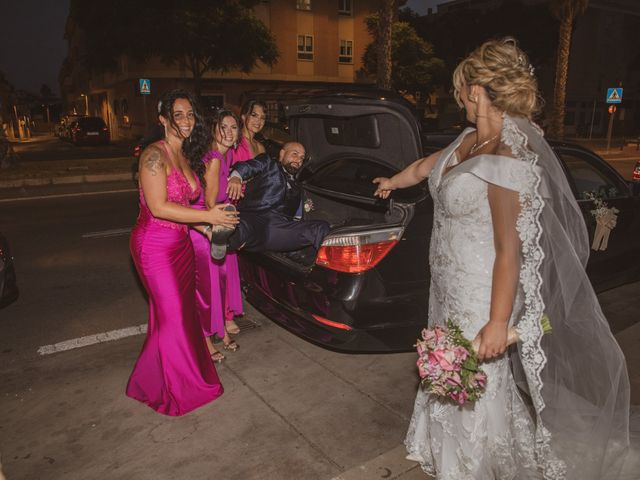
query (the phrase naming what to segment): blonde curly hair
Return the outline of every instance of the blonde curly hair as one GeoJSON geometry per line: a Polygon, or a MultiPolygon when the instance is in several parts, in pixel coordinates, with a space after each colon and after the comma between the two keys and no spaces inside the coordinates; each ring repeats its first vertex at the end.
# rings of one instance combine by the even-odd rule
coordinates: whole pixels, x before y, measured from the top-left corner
{"type": "Polygon", "coordinates": [[[479,85],[485,88],[494,106],[499,109],[511,115],[518,115],[531,118],[541,110],[542,103],[533,69],[526,54],[518,47],[515,39],[511,37],[507,37],[497,40],[491,40],[484,43],[474,51],[457,66],[453,74],[454,96],[459,106],[463,107],[460,97],[460,90],[467,85],[479,85]]]}

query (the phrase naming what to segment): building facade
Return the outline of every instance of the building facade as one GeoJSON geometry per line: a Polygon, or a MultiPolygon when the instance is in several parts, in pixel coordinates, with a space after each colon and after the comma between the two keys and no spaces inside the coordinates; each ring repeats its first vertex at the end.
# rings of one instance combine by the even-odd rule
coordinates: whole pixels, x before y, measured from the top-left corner
{"type": "MultiPolygon", "coordinates": [[[[363,52],[372,39],[366,29],[365,18],[377,10],[379,2],[375,0],[269,0],[260,2],[254,9],[254,13],[274,34],[280,56],[273,66],[260,65],[248,74],[240,72],[206,72],[202,84],[202,96],[209,106],[227,106],[237,111],[242,103],[249,98],[258,98],[268,103],[268,121],[279,122],[283,102],[317,90],[346,88],[355,84],[370,84],[374,81],[361,75],[363,52]]],[[[81,67],[82,33],[69,17],[65,36],[69,45],[69,52],[60,74],[61,92],[70,112],[85,113],[102,117],[110,128],[113,138],[137,138],[156,122],[156,107],[158,98],[164,91],[179,87],[190,89],[194,86],[190,71],[183,65],[167,65],[155,58],[141,64],[123,55],[115,71],[99,75],[91,74],[81,67]],[[141,79],[146,80],[150,93],[140,94],[141,79]]]]}

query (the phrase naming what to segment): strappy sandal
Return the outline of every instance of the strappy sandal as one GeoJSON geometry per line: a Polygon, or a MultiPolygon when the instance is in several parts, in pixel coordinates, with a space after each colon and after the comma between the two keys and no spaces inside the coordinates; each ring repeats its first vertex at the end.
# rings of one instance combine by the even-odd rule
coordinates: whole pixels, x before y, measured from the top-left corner
{"type": "Polygon", "coordinates": [[[236,322],[233,320],[228,320],[230,321],[225,321],[225,328],[227,333],[229,334],[236,335],[240,333],[240,329],[236,322]]]}
{"type": "Polygon", "coordinates": [[[223,343],[223,349],[229,351],[233,352],[237,351],[240,347],[239,346],[235,341],[236,340],[231,340],[231,341],[227,343],[223,343]]]}
{"type": "Polygon", "coordinates": [[[210,354],[210,356],[211,358],[214,363],[220,363],[225,360],[226,357],[225,356],[222,352],[218,351],[216,351],[210,354]]]}

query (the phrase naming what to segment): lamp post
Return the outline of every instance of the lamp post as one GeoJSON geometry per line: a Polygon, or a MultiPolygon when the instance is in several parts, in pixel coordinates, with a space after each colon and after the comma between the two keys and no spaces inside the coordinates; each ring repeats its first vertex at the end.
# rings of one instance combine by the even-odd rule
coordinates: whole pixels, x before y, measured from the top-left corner
{"type": "Polygon", "coordinates": [[[89,112],[88,107],[88,95],[87,95],[83,93],[79,96],[84,97],[85,105],[85,114],[87,117],[89,112]]]}

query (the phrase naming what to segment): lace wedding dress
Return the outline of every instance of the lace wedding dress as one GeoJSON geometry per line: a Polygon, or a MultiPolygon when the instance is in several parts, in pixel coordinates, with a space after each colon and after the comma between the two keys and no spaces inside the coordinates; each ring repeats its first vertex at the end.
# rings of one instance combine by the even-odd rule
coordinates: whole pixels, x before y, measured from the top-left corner
{"type": "Polygon", "coordinates": [[[474,130],[468,129],[442,153],[429,178],[429,188],[435,206],[430,253],[431,283],[429,301],[429,326],[445,324],[448,319],[458,325],[469,340],[473,339],[489,319],[493,266],[495,256],[491,213],[488,200],[488,187],[491,183],[519,193],[520,207],[517,228],[521,244],[520,278],[510,324],[516,326],[522,341],[501,358],[482,364],[488,378],[486,390],[480,401],[461,407],[419,391],[405,442],[411,460],[419,461],[424,471],[442,480],[543,479],[618,479],[628,443],[628,382],[624,359],[611,333],[584,272],[588,250],[588,239],[583,219],[559,163],[535,125],[526,119],[505,117],[500,145],[509,155],[479,155],[459,164],[455,153],[465,136],[474,130]],[[553,332],[544,338],[539,321],[544,312],[550,316],[553,332]]]}

